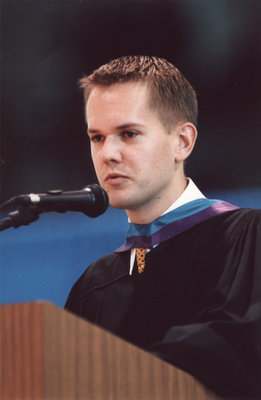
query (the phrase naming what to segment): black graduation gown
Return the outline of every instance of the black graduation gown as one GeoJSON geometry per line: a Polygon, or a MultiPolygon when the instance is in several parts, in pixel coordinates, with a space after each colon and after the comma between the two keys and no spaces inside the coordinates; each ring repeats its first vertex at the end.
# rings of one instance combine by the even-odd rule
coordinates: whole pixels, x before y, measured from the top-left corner
{"type": "Polygon", "coordinates": [[[130,252],[114,253],[100,259],[91,265],[74,285],[67,300],[65,308],[80,316],[153,353],[168,362],[190,373],[218,394],[228,398],[240,399],[261,398],[261,226],[261,211],[245,209],[240,209],[218,215],[160,244],[146,255],[146,266],[143,274],[134,273],[129,276],[130,252]]]}

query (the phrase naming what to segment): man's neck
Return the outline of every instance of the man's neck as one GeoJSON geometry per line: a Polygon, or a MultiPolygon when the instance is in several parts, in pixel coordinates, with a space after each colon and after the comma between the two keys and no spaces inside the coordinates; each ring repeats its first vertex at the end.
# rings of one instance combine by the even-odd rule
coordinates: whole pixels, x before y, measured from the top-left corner
{"type": "Polygon", "coordinates": [[[125,210],[130,222],[137,224],[146,224],[150,223],[161,216],[182,194],[185,190],[187,186],[188,182],[185,176],[184,177],[177,186],[173,190],[173,196],[167,201],[163,201],[166,199],[159,199],[158,203],[154,203],[150,205],[146,204],[145,208],[141,207],[138,209],[131,209],[125,210]]]}

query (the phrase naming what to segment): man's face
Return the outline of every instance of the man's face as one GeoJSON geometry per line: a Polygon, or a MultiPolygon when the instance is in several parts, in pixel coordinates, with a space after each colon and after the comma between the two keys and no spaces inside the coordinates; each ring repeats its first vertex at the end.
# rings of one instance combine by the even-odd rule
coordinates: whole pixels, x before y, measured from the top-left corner
{"type": "MultiPolygon", "coordinates": [[[[146,86],[140,83],[132,82],[114,84],[110,86],[95,86],[91,92],[86,108],[86,114],[88,126],[88,132],[91,142],[91,152],[97,176],[101,186],[107,191],[110,203],[113,207],[125,209],[130,218],[143,214],[151,215],[151,220],[157,217],[168,208],[175,199],[184,189],[177,186],[178,182],[176,175],[177,166],[175,162],[175,149],[177,145],[177,136],[174,128],[171,133],[167,133],[156,112],[148,106],[148,90],[146,86]]],[[[140,219],[135,217],[135,222],[140,219]]]]}

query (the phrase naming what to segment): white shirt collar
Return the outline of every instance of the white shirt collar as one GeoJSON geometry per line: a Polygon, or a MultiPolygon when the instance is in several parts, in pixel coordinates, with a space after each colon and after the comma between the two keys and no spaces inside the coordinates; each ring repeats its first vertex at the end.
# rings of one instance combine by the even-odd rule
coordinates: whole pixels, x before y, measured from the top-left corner
{"type": "MultiPolygon", "coordinates": [[[[191,178],[187,178],[188,184],[185,190],[184,191],[174,202],[162,215],[163,215],[187,203],[194,200],[202,198],[206,198],[205,197],[194,183],[191,178]]],[[[134,267],[135,259],[136,249],[131,249],[130,256],[130,269],[129,274],[132,275],[133,267],[134,267]]]]}
{"type": "Polygon", "coordinates": [[[187,178],[188,184],[185,190],[184,191],[178,198],[162,215],[163,215],[187,203],[188,202],[201,198],[205,198],[205,197],[194,183],[191,178],[187,178]]]}

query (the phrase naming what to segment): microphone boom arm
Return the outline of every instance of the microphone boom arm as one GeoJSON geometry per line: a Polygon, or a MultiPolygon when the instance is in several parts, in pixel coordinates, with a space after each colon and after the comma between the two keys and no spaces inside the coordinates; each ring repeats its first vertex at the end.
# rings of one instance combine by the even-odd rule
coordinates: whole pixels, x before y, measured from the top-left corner
{"type": "Polygon", "coordinates": [[[40,212],[35,206],[32,206],[28,207],[20,207],[15,211],[9,212],[8,217],[0,221],[0,231],[2,231],[11,227],[17,228],[22,225],[28,225],[32,222],[36,221],[39,217],[40,212]]]}

